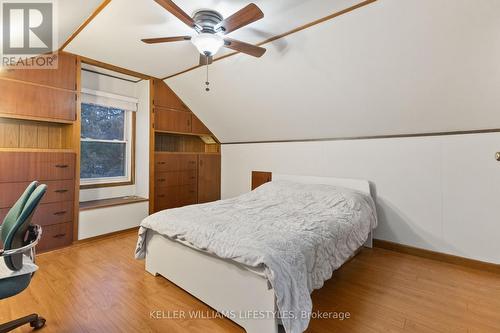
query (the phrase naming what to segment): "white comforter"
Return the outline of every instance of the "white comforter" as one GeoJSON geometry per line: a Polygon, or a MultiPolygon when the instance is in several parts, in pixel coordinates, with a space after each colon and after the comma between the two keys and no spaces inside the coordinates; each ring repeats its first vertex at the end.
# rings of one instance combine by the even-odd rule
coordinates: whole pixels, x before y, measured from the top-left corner
{"type": "Polygon", "coordinates": [[[370,196],[343,188],[326,185],[309,185],[280,181],[272,181],[249,193],[230,199],[211,203],[161,211],[148,217],[142,221],[136,251],[136,258],[141,259],[145,258],[146,234],[149,229],[168,237],[186,242],[197,248],[251,267],[263,267],[265,274],[275,291],[279,312],[283,315],[281,319],[287,333],[303,332],[308,326],[309,320],[307,315],[312,311],[311,291],[321,287],[325,281],[331,278],[333,271],[339,267],[367,240],[369,233],[377,224],[375,205],[370,196]]]}

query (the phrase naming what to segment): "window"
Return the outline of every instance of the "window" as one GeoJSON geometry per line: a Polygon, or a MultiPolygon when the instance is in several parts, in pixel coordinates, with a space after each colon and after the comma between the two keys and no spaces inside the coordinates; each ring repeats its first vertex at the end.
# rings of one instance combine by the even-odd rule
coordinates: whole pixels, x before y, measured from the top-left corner
{"type": "Polygon", "coordinates": [[[134,114],[116,103],[111,103],[105,98],[83,98],[81,108],[81,168],[80,175],[82,188],[131,184],[133,183],[133,148],[134,114]]]}

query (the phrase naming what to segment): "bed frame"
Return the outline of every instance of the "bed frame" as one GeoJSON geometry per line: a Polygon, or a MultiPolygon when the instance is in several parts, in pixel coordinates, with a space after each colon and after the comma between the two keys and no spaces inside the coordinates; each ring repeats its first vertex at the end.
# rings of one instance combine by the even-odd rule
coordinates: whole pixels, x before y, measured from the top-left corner
{"type": "MultiPolygon", "coordinates": [[[[268,315],[263,319],[252,318],[252,315],[269,314],[277,313],[274,293],[265,277],[249,270],[238,264],[227,261],[184,245],[153,232],[148,232],[146,242],[146,270],[153,275],[161,275],[244,328],[247,333],[278,333],[278,320],[272,315],[268,315]]],[[[271,174],[270,172],[252,172],[252,188],[272,180],[292,180],[298,182],[337,185],[370,194],[370,186],[368,181],[360,180],[271,174]]],[[[372,232],[365,245],[372,248],[372,232]]]]}

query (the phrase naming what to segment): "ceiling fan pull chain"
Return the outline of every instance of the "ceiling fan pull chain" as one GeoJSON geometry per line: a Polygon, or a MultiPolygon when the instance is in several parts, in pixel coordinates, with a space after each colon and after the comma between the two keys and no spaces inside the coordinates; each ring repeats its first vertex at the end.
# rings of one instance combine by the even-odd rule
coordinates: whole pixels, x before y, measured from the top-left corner
{"type": "Polygon", "coordinates": [[[208,70],[209,64],[208,66],[208,62],[207,60],[206,71],[206,83],[205,81],[206,89],[204,89],[208,92],[210,91],[209,84],[210,84],[209,81],[209,75],[208,70]]]}

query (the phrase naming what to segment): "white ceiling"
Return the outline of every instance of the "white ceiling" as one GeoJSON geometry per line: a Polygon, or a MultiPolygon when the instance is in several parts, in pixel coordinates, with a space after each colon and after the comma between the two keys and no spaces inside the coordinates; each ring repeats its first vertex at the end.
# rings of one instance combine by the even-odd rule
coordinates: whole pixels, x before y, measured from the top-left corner
{"type": "Polygon", "coordinates": [[[500,0],[380,0],[372,4],[272,43],[266,55],[259,59],[238,55],[215,62],[210,68],[212,90],[208,93],[204,91],[204,69],[197,69],[166,81],[223,143],[232,142],[326,138],[419,133],[500,128],[500,19],[500,0]]]}
{"type": "Polygon", "coordinates": [[[93,12],[103,0],[87,0],[83,1],[79,0],[63,0],[57,2],[57,15],[58,37],[58,44],[60,48],[64,43],[93,12]]]}
{"type": "MultiPolygon", "coordinates": [[[[65,50],[77,54],[156,77],[165,77],[179,72],[198,64],[199,54],[190,42],[169,43],[157,45],[149,45],[142,43],[139,39],[146,38],[185,35],[192,35],[194,31],[186,26],[176,18],[152,0],[112,0],[110,4],[81,32],[65,50]]],[[[255,0],[254,2],[263,10],[265,18],[230,34],[230,37],[252,43],[257,43],[348,7],[362,1],[360,0],[255,0]]],[[[189,14],[203,8],[215,9],[226,17],[247,5],[252,0],[177,0],[176,4],[189,14]]],[[[275,43],[280,47],[286,47],[286,40],[275,43]]]]}

